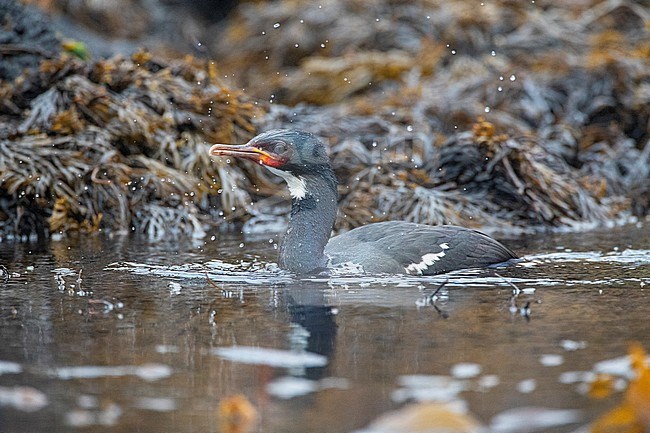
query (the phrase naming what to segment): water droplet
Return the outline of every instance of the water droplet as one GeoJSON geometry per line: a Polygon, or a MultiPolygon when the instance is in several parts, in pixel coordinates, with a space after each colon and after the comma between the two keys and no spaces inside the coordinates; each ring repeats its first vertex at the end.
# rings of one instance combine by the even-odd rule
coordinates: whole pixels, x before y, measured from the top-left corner
{"type": "Polygon", "coordinates": [[[492,56],[496,56],[496,51],[492,50],[491,53],[492,56]]]}
{"type": "Polygon", "coordinates": [[[504,89],[500,86],[498,86],[497,90],[500,92],[504,89]]]}
{"type": "Polygon", "coordinates": [[[484,109],[485,113],[489,113],[490,111],[490,107],[488,106],[487,105],[484,109]]]}
{"type": "Polygon", "coordinates": [[[276,29],[280,27],[282,25],[278,22],[277,21],[274,25],[273,23],[273,28],[277,28],[276,29]]]}
{"type": "Polygon", "coordinates": [[[412,125],[408,125],[406,128],[408,132],[412,132],[413,131],[413,127],[412,125]]]}
{"type": "Polygon", "coordinates": [[[510,81],[514,81],[513,82],[516,80],[516,76],[513,74],[509,77],[510,81]]]}
{"type": "Polygon", "coordinates": [[[239,246],[241,248],[245,247],[244,246],[244,243],[240,243],[239,246]]]}
{"type": "Polygon", "coordinates": [[[456,54],[456,50],[451,50],[451,54],[454,55],[456,54]]]}

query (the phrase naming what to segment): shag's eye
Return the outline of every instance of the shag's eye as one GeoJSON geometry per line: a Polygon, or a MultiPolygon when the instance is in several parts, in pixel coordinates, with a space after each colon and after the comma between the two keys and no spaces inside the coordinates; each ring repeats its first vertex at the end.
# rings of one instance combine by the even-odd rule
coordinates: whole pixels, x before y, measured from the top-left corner
{"type": "Polygon", "coordinates": [[[279,142],[273,145],[273,152],[278,155],[286,153],[289,149],[289,146],[284,142],[279,142]]]}

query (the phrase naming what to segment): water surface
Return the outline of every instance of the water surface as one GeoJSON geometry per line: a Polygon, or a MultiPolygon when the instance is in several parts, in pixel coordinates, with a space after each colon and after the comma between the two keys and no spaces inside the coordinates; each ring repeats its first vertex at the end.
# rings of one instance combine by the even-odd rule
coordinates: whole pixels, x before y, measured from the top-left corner
{"type": "Polygon", "coordinates": [[[599,362],[625,356],[629,341],[638,340],[649,350],[647,311],[650,301],[647,288],[650,283],[650,236],[642,225],[586,233],[530,236],[505,242],[530,260],[508,268],[425,278],[340,276],[298,279],[269,265],[275,258],[274,239],[215,234],[214,240],[149,242],[131,237],[84,236],[46,243],[0,244],[0,258],[10,276],[0,287],[0,323],[3,329],[0,350],[0,423],[3,431],[168,431],[181,432],[218,431],[217,406],[223,397],[244,394],[260,414],[259,432],[347,432],[360,429],[385,412],[415,401],[459,401],[486,426],[506,410],[529,407],[578,410],[575,422],[553,427],[555,431],[575,431],[617,404],[622,393],[597,401],[584,394],[599,362]]]}

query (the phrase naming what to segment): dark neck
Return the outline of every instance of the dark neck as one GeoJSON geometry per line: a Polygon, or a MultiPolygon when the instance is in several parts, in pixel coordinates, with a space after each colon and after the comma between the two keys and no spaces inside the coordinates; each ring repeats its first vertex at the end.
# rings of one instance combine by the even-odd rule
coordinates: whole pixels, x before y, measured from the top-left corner
{"type": "Polygon", "coordinates": [[[302,177],[304,178],[307,192],[303,199],[293,198],[289,226],[280,246],[279,255],[279,267],[298,273],[308,273],[326,268],[327,260],[324,254],[324,249],[330,237],[337,214],[338,199],[336,178],[330,166],[321,166],[317,172],[302,177]]]}

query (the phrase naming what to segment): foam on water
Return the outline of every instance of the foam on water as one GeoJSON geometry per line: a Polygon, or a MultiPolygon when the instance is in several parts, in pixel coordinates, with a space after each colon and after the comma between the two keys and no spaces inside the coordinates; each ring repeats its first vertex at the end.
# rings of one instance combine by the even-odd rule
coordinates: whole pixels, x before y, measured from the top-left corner
{"type": "Polygon", "coordinates": [[[563,252],[543,254],[538,254],[525,257],[529,262],[540,261],[565,262],[601,262],[627,264],[644,265],[650,264],[650,250],[628,249],[621,251],[599,252],[601,251],[575,252],[563,252]]]}
{"type": "MultiPolygon", "coordinates": [[[[371,285],[406,287],[417,287],[423,284],[445,284],[450,287],[461,287],[470,285],[474,287],[520,286],[523,291],[530,290],[531,286],[588,285],[606,285],[615,286],[630,282],[650,283],[650,278],[607,278],[575,279],[555,277],[551,271],[542,276],[534,275],[530,277],[520,276],[500,276],[492,269],[463,270],[435,276],[385,275],[368,275],[337,269],[328,274],[303,277],[299,277],[278,268],[274,263],[250,262],[229,263],[217,260],[203,263],[189,263],[178,265],[165,265],[131,262],[118,262],[108,265],[104,270],[129,272],[134,274],[187,279],[207,279],[216,283],[243,283],[253,285],[283,284],[301,281],[327,284],[331,287],[339,287],[348,288],[353,286],[364,287],[371,285]]],[[[594,263],[609,263],[615,265],[650,265],[650,250],[626,249],[622,251],[601,252],[597,251],[577,252],[569,251],[526,256],[521,262],[497,271],[506,273],[511,269],[525,270],[533,268],[539,268],[556,263],[578,262],[588,266],[594,263]]]]}
{"type": "Polygon", "coordinates": [[[257,285],[277,284],[294,281],[290,273],[281,270],[271,265],[261,267],[259,263],[243,262],[236,264],[216,260],[204,263],[190,263],[178,265],[164,265],[130,262],[116,262],[108,265],[104,270],[115,271],[123,271],[141,275],[147,275],[188,279],[209,279],[214,282],[221,283],[243,283],[257,285]]]}
{"type": "Polygon", "coordinates": [[[582,420],[583,416],[581,410],[563,409],[557,409],[542,407],[519,407],[501,412],[492,418],[489,431],[497,433],[521,433],[537,431],[563,425],[576,423],[582,420]]]}
{"type": "Polygon", "coordinates": [[[91,365],[64,367],[53,368],[49,371],[49,375],[63,380],[80,379],[91,379],[132,375],[147,381],[154,381],[169,377],[172,373],[171,367],[163,364],[158,364],[150,363],[137,366],[128,365],[124,366],[99,366],[91,365]]]}
{"type": "Polygon", "coordinates": [[[280,368],[299,368],[322,367],[327,365],[328,361],[327,357],[315,353],[303,351],[294,351],[259,347],[239,346],[213,348],[210,353],[231,361],[248,364],[265,365],[280,368]]]}

